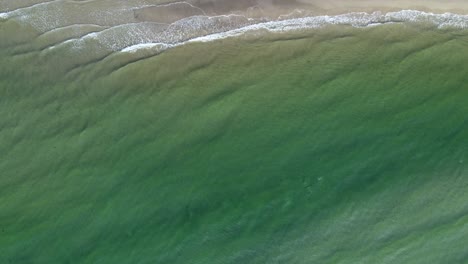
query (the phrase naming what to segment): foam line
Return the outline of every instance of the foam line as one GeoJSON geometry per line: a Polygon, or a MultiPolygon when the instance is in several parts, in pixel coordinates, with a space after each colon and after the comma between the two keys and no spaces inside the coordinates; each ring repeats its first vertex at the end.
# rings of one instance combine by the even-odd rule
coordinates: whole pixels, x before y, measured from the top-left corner
{"type": "Polygon", "coordinates": [[[42,2],[34,4],[30,6],[22,7],[6,12],[2,13],[0,13],[0,18],[4,19],[8,19],[15,16],[20,15],[20,13],[25,11],[26,10],[30,10],[39,6],[43,6],[51,4],[52,3],[59,2],[62,0],[52,0],[50,1],[42,2]]]}
{"type": "MultiPolygon", "coordinates": [[[[333,16],[320,16],[297,18],[258,23],[241,27],[226,31],[193,38],[189,40],[177,43],[170,43],[167,48],[174,47],[193,42],[209,42],[242,35],[246,33],[261,30],[266,30],[270,32],[285,32],[304,29],[310,29],[322,27],[328,25],[349,25],[358,28],[370,27],[389,24],[405,22],[418,23],[429,23],[440,28],[446,28],[450,27],[464,29],[468,29],[468,15],[460,15],[449,13],[437,14],[414,10],[401,10],[401,11],[385,13],[377,12],[372,13],[356,12],[333,16]]],[[[146,43],[150,45],[133,45],[122,50],[135,52],[139,49],[146,49],[154,47],[157,43],[146,43]]]]}
{"type": "Polygon", "coordinates": [[[176,46],[174,45],[173,45],[165,43],[142,43],[144,44],[139,44],[130,46],[125,48],[120,51],[122,52],[129,53],[133,53],[139,50],[144,49],[151,49],[157,47],[161,50],[165,50],[169,48],[176,46]]]}
{"type": "Polygon", "coordinates": [[[136,10],[147,8],[150,7],[167,7],[175,5],[181,5],[179,4],[186,5],[187,5],[194,9],[201,11],[203,15],[207,15],[205,11],[202,9],[188,2],[184,1],[178,1],[180,2],[175,2],[163,4],[149,5],[145,5],[133,8],[131,9],[136,10]]]}

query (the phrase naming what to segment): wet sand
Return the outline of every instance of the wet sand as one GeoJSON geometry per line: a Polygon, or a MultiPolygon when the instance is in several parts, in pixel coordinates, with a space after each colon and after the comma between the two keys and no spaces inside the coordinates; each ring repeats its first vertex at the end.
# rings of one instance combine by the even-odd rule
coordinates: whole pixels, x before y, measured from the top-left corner
{"type": "Polygon", "coordinates": [[[264,15],[273,17],[286,14],[295,10],[302,10],[310,14],[317,15],[326,15],[347,13],[352,12],[395,11],[405,9],[411,9],[438,13],[449,12],[460,14],[466,14],[468,11],[468,2],[460,0],[446,1],[429,1],[417,0],[413,1],[403,0],[390,1],[378,0],[353,0],[349,1],[343,0],[331,0],[327,1],[321,0],[245,0],[238,1],[224,0],[207,1],[200,0],[196,1],[187,1],[211,14],[224,14],[234,12],[242,12],[259,15],[264,15]]]}
{"type": "Polygon", "coordinates": [[[259,18],[276,19],[281,16],[290,17],[312,16],[323,15],[334,15],[355,12],[387,12],[407,9],[438,13],[442,13],[449,12],[457,14],[468,14],[468,2],[459,0],[451,1],[423,1],[419,0],[413,1],[353,1],[333,0],[329,1],[317,0],[297,0],[293,1],[285,0],[248,0],[234,1],[228,0],[206,1],[199,0],[195,1],[176,2],[176,4],[169,4],[163,11],[159,10],[155,12],[155,7],[141,8],[136,14],[140,20],[161,21],[167,20],[173,21],[181,17],[195,14],[216,15],[238,14],[254,18],[259,18]]]}
{"type": "MultiPolygon", "coordinates": [[[[197,14],[216,15],[222,15],[236,13],[240,13],[251,16],[261,16],[273,18],[299,10],[313,15],[338,14],[352,12],[395,11],[405,9],[411,9],[439,13],[450,12],[458,14],[468,14],[468,2],[460,0],[445,1],[435,0],[428,1],[418,0],[411,1],[407,0],[386,1],[382,0],[354,0],[350,1],[342,0],[331,0],[327,1],[321,0],[242,0],[235,1],[229,0],[196,0],[182,1],[166,0],[140,1],[112,1],[106,0],[102,1],[68,1],[68,3],[76,4],[83,8],[96,8],[100,9],[122,7],[135,5],[146,6],[147,10],[144,15],[147,18],[159,18],[163,17],[175,19],[185,15],[188,16],[197,14]],[[167,5],[167,8],[153,12],[153,8],[158,5],[167,5]]],[[[6,12],[39,4],[49,2],[66,2],[64,1],[26,0],[20,1],[9,1],[0,2],[0,12],[6,12]]],[[[141,9],[136,15],[142,15],[141,9]]]]}
{"type": "Polygon", "coordinates": [[[350,1],[342,0],[331,0],[327,1],[319,0],[297,0],[299,2],[313,5],[326,12],[338,13],[342,12],[359,11],[394,11],[404,9],[412,9],[439,13],[442,12],[451,12],[461,14],[466,14],[468,11],[468,2],[461,0],[444,1],[438,0],[431,0],[427,1],[423,0],[416,0],[412,1],[408,0],[397,0],[393,1],[381,0],[354,0],[350,1]]]}

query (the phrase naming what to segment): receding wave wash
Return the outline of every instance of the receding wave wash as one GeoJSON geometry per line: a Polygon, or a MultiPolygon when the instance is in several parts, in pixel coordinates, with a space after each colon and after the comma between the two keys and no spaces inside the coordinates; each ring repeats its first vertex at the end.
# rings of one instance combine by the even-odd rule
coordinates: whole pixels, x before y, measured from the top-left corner
{"type": "Polygon", "coordinates": [[[0,263],[22,264],[81,263],[121,263],[306,264],[310,263],[369,264],[381,263],[436,264],[468,263],[468,67],[468,2],[460,1],[270,0],[202,0],[184,1],[156,0],[0,0],[0,263]]]}

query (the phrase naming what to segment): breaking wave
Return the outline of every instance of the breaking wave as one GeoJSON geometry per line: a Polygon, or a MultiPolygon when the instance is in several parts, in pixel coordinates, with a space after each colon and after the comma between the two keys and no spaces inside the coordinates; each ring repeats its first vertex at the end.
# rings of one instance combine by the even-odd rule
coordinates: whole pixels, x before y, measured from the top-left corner
{"type": "MultiPolygon", "coordinates": [[[[86,4],[67,1],[49,1],[0,13],[0,21],[4,26],[19,24],[36,31],[33,39],[19,38],[21,43],[9,42],[13,54],[20,54],[32,52],[38,52],[48,58],[59,57],[66,53],[70,59],[67,65],[63,65],[63,70],[68,71],[82,65],[99,62],[113,54],[126,56],[122,65],[140,58],[153,56],[172,48],[195,42],[210,42],[245,35],[263,36],[269,33],[284,33],[319,28],[330,25],[341,25],[358,28],[363,28],[397,23],[420,24],[443,29],[447,28],[460,29],[468,29],[468,16],[450,13],[437,14],[415,10],[402,10],[394,12],[354,12],[337,15],[312,16],[304,10],[298,10],[272,18],[249,16],[244,13],[215,14],[207,12],[187,2],[180,2],[165,4],[153,4],[149,1],[128,1],[122,4],[90,9],[86,4]],[[2,23],[6,21],[14,23],[2,23]]],[[[12,26],[11,33],[15,33],[16,27],[12,26]]]]}
{"type": "MultiPolygon", "coordinates": [[[[73,42],[75,47],[80,46],[86,49],[86,40],[91,36],[98,41],[101,46],[108,51],[134,52],[140,49],[157,48],[162,50],[191,42],[203,42],[238,36],[250,32],[264,30],[271,32],[285,32],[322,27],[328,25],[346,25],[354,27],[366,27],[394,23],[423,23],[435,26],[439,28],[456,28],[463,29],[468,28],[468,15],[461,15],[449,13],[437,14],[414,10],[404,10],[386,13],[380,12],[367,13],[363,11],[331,16],[326,15],[320,16],[291,17],[287,15],[280,16],[275,20],[270,20],[266,18],[254,18],[243,15],[235,14],[209,16],[204,13],[182,18],[178,17],[176,21],[167,24],[167,19],[155,19],[145,18],[147,21],[138,21],[142,18],[135,13],[150,7],[153,14],[155,8],[160,8],[165,12],[171,5],[166,4],[156,5],[145,5],[139,6],[135,2],[124,7],[118,6],[112,7],[108,10],[98,10],[84,13],[79,10],[83,6],[77,6],[78,10],[69,13],[63,10],[73,10],[71,2],[64,2],[50,1],[0,14],[0,19],[7,20],[12,20],[32,26],[41,34],[48,33],[52,35],[57,28],[71,28],[75,25],[84,24],[90,24],[108,28],[101,32],[81,35],[77,34],[74,39],[67,39],[51,47],[73,42]]],[[[177,12],[183,6],[199,12],[203,11],[185,2],[178,2],[178,5],[172,4],[177,12]]],[[[302,12],[295,12],[296,16],[302,12]]],[[[63,34],[63,30],[56,33],[63,34]]]]}

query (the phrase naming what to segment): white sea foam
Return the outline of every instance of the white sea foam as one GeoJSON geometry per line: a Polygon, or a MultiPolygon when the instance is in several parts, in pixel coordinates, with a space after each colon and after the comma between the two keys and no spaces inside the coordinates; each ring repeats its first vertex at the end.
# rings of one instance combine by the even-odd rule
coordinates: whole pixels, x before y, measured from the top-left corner
{"type": "MultiPolygon", "coordinates": [[[[237,14],[231,14],[212,16],[201,15],[186,17],[169,24],[150,22],[136,22],[131,19],[127,20],[128,12],[120,18],[116,18],[116,14],[108,10],[100,11],[94,11],[89,14],[93,21],[86,22],[107,28],[99,32],[92,33],[62,43],[74,43],[74,47],[86,48],[87,45],[94,45],[98,44],[103,48],[109,51],[135,52],[140,49],[153,48],[157,45],[165,44],[167,46],[157,48],[165,49],[193,42],[208,42],[226,38],[239,36],[251,32],[288,32],[297,30],[312,29],[330,25],[345,25],[359,28],[375,26],[392,23],[422,23],[432,25],[439,28],[457,28],[464,29],[468,28],[468,15],[461,15],[449,13],[438,14],[414,10],[404,10],[386,13],[380,12],[367,13],[363,11],[331,16],[326,15],[303,17],[290,17],[295,15],[300,16],[304,14],[297,10],[292,13],[279,17],[275,20],[268,21],[264,18],[255,19],[237,14]]],[[[39,31],[45,32],[59,28],[71,28],[78,23],[74,20],[80,20],[75,17],[60,15],[65,3],[52,1],[23,8],[0,14],[0,18],[13,19],[37,27],[39,31]]],[[[187,2],[183,1],[159,6],[178,5],[192,5],[187,2]]],[[[129,7],[129,12],[136,7],[129,7]]]]}
{"type": "MultiPolygon", "coordinates": [[[[232,37],[236,37],[251,32],[259,31],[263,30],[276,33],[283,32],[288,32],[298,30],[319,28],[328,25],[347,25],[358,28],[371,27],[387,24],[401,23],[405,22],[414,23],[428,23],[440,28],[446,28],[450,27],[464,29],[468,28],[468,15],[460,15],[448,13],[441,14],[437,14],[414,10],[401,10],[401,11],[385,13],[379,12],[370,13],[360,12],[356,12],[332,16],[323,16],[305,17],[288,19],[248,24],[253,20],[246,20],[246,25],[231,29],[195,37],[187,40],[176,42],[167,43],[166,49],[194,42],[209,42],[232,37]]],[[[177,22],[173,25],[180,25],[183,27],[197,27],[207,22],[200,17],[199,21],[187,18],[177,22]]],[[[139,49],[146,49],[149,47],[141,44],[131,45],[131,51],[135,52],[139,49]]],[[[122,49],[122,51],[128,51],[129,47],[122,49]]],[[[227,18],[230,16],[218,16],[227,18]]],[[[207,19],[214,19],[212,17],[207,19]]]]}
{"type": "Polygon", "coordinates": [[[53,1],[49,1],[37,3],[29,6],[23,7],[18,8],[7,12],[3,13],[0,14],[0,18],[10,18],[16,16],[24,15],[28,15],[27,13],[35,8],[40,7],[46,6],[52,3],[57,2],[56,0],[51,0],[53,1]]]}
{"type": "Polygon", "coordinates": [[[142,43],[144,44],[139,44],[130,46],[125,48],[121,50],[121,52],[132,53],[139,51],[137,50],[149,49],[153,49],[157,47],[160,51],[166,50],[166,49],[174,47],[174,45],[172,45],[164,43],[142,43]]]}
{"type": "Polygon", "coordinates": [[[184,1],[177,1],[179,2],[175,2],[163,4],[153,4],[140,6],[132,8],[132,10],[137,10],[152,7],[168,7],[182,5],[186,5],[201,12],[203,15],[207,15],[205,11],[202,9],[188,2],[184,1]]]}

